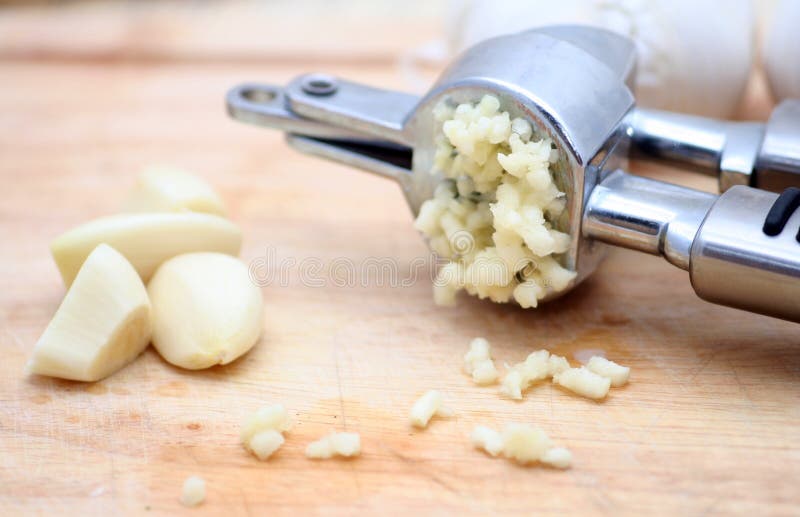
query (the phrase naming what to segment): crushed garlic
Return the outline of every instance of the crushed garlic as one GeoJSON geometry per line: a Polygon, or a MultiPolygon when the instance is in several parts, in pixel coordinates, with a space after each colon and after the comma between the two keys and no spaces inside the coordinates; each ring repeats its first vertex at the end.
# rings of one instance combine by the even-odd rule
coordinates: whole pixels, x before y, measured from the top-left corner
{"type": "Polygon", "coordinates": [[[609,379],[601,376],[584,367],[566,369],[553,377],[553,382],[579,395],[589,398],[597,400],[604,398],[608,393],[611,383],[609,379]]]}
{"type": "Polygon", "coordinates": [[[476,426],[471,435],[471,442],[475,447],[483,450],[492,456],[502,455],[524,465],[537,461],[558,468],[568,468],[571,463],[571,452],[564,447],[553,447],[550,439],[544,431],[537,427],[526,424],[513,423],[505,426],[501,433],[484,426],[476,426]]]}
{"type": "Polygon", "coordinates": [[[550,466],[561,469],[565,469],[571,467],[572,455],[568,449],[561,447],[555,447],[545,451],[545,452],[540,459],[541,462],[550,466]]]}
{"type": "Polygon", "coordinates": [[[470,349],[464,357],[464,368],[466,373],[471,375],[474,382],[479,385],[487,385],[495,383],[498,378],[498,372],[492,359],[491,355],[490,344],[485,338],[479,337],[472,340],[470,344],[470,349]]]}
{"type": "Polygon", "coordinates": [[[503,439],[499,432],[485,426],[476,426],[473,430],[470,438],[473,445],[474,446],[485,451],[492,456],[496,456],[502,452],[503,448],[503,439]]]}
{"type": "Polygon", "coordinates": [[[628,381],[630,373],[630,368],[622,366],[601,356],[593,356],[588,362],[586,366],[587,369],[601,376],[610,379],[612,387],[617,387],[625,385],[628,381]]]}
{"type": "Polygon", "coordinates": [[[443,405],[443,399],[441,393],[435,390],[430,390],[420,397],[413,405],[410,412],[410,422],[413,426],[421,428],[426,428],[431,418],[435,415],[443,417],[451,417],[454,413],[451,409],[443,405]]]}
{"type": "Polygon", "coordinates": [[[433,112],[440,129],[436,137],[437,146],[432,172],[445,178],[435,189],[434,197],[421,206],[415,225],[428,238],[431,250],[451,262],[440,269],[434,287],[434,301],[441,305],[452,305],[459,290],[497,302],[515,301],[525,308],[537,306],[539,300],[550,293],[564,290],[576,275],[559,264],[559,256],[570,248],[570,235],[554,229],[554,223],[563,213],[566,206],[565,196],[553,182],[550,165],[559,158],[550,138],[535,134],[529,122],[521,118],[511,119],[509,112],[501,111],[499,99],[486,94],[478,103],[466,103],[453,107],[442,101],[433,112]]]}
{"type": "Polygon", "coordinates": [[[197,476],[190,476],[184,481],[182,489],[181,502],[184,506],[191,507],[197,506],[204,501],[206,494],[206,485],[204,480],[197,476]]]}
{"type": "Polygon", "coordinates": [[[361,451],[360,435],[357,433],[341,432],[343,433],[332,433],[320,439],[309,444],[305,451],[306,458],[315,459],[329,459],[336,455],[344,457],[353,457],[359,455],[361,451]]]}
{"type": "Polygon", "coordinates": [[[543,380],[570,367],[566,358],[551,354],[546,350],[539,350],[529,354],[525,361],[513,365],[503,379],[500,390],[503,395],[515,400],[521,400],[523,392],[536,382],[543,380]]]}
{"type": "Polygon", "coordinates": [[[245,418],[240,431],[240,439],[243,446],[260,460],[267,460],[284,442],[283,433],[289,430],[292,426],[288,413],[284,406],[279,405],[265,406],[245,418]]]}
{"type": "Polygon", "coordinates": [[[503,455],[518,462],[524,464],[539,460],[547,450],[551,448],[551,443],[549,438],[545,432],[539,428],[526,424],[507,424],[501,434],[503,442],[503,455]]]}

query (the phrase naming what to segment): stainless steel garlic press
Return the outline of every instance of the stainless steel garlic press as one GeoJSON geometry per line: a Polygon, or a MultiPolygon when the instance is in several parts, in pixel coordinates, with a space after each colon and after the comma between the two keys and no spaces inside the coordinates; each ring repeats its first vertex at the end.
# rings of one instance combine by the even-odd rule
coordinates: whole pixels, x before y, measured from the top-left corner
{"type": "Polygon", "coordinates": [[[531,121],[540,134],[549,136],[560,150],[558,162],[551,167],[556,184],[567,196],[567,209],[553,226],[572,235],[571,247],[564,255],[564,265],[577,272],[572,288],[594,271],[608,244],[664,256],[670,263],[688,271],[696,293],[706,301],[800,322],[800,150],[800,101],[788,101],[778,106],[767,124],[722,121],[636,108],[633,88],[636,49],[629,39],[601,29],[556,25],[480,42],[455,60],[424,97],[377,89],[321,74],[303,75],[284,87],[248,83],[233,88],[226,97],[229,114],[238,120],[285,131],[290,145],[302,152],[357,167],[398,181],[415,215],[440,179],[431,174],[434,149],[434,108],[442,99],[452,103],[475,102],[488,93],[498,97],[504,110],[531,121]],[[720,196],[627,173],[625,169],[630,154],[669,162],[719,175],[720,196]]]}

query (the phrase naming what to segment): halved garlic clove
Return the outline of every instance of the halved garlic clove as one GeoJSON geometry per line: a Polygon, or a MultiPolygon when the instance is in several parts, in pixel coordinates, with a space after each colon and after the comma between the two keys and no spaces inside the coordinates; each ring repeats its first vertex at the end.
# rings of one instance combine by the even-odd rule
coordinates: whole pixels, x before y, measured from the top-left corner
{"type": "Polygon", "coordinates": [[[220,253],[201,252],[181,255],[164,262],[154,275],[148,286],[153,312],[153,345],[168,362],[187,369],[202,369],[218,364],[230,363],[251,349],[260,337],[263,326],[263,302],[260,289],[251,281],[247,266],[236,258],[220,253]]]}
{"type": "Polygon", "coordinates": [[[123,210],[127,212],[175,212],[188,211],[214,214],[225,217],[227,212],[221,199],[211,186],[202,179],[182,170],[166,166],[152,166],[144,170],[140,175],[135,186],[124,203],[123,210]]]}
{"type": "Polygon", "coordinates": [[[56,238],[51,245],[51,250],[66,286],[69,287],[87,256],[101,243],[109,244],[127,258],[146,283],[161,263],[174,256],[190,252],[209,251],[237,255],[241,246],[241,232],[238,227],[226,219],[215,215],[187,212],[183,213],[157,213],[123,214],[99,218],[77,227],[56,238]]]}
{"type": "Polygon", "coordinates": [[[105,244],[100,244],[89,254],[56,313],[36,345],[27,367],[30,373],[81,381],[97,381],[121,368],[141,353],[148,345],[151,334],[151,308],[145,288],[137,272],[122,254],[105,244]]]}

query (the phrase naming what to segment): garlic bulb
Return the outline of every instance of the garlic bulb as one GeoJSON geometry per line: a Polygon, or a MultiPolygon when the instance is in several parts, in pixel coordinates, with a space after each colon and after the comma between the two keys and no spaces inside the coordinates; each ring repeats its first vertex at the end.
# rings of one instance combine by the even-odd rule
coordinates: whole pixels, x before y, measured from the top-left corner
{"type": "Polygon", "coordinates": [[[763,57],[764,65],[771,91],[777,102],[792,97],[800,97],[800,33],[797,28],[800,24],[800,3],[796,0],[783,0],[776,5],[764,40],[763,57]]]}
{"type": "Polygon", "coordinates": [[[464,0],[452,2],[446,29],[450,49],[453,55],[487,38],[551,24],[580,24],[602,27],[632,38],[638,47],[636,102],[641,106],[718,117],[730,117],[736,112],[750,74],[752,58],[754,15],[750,0],[730,0],[722,4],[717,0],[563,0],[557,2],[538,0],[507,0],[501,3],[490,0],[464,0]]]}

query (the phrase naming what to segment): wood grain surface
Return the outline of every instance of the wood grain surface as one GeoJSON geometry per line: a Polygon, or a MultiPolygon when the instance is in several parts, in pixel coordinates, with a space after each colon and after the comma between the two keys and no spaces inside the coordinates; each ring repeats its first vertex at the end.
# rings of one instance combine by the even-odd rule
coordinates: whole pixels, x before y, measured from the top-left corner
{"type": "MultiPolygon", "coordinates": [[[[191,59],[171,51],[129,60],[140,43],[94,43],[72,22],[83,49],[73,54],[53,44],[45,54],[23,27],[54,28],[66,10],[16,9],[0,13],[0,26],[21,29],[0,43],[0,350],[0,514],[212,514],[237,515],[420,514],[797,515],[800,511],[800,335],[796,325],[708,304],[695,298],[686,274],[658,258],[616,250],[590,280],[563,299],[531,311],[463,298],[454,310],[434,306],[426,267],[416,281],[394,286],[365,272],[348,281],[344,264],[394,260],[401,281],[425,251],[398,188],[388,181],[297,154],[286,147],[281,135],[232,122],[224,115],[223,96],[229,87],[246,79],[280,83],[315,67],[371,84],[397,87],[404,84],[391,53],[424,42],[430,32],[414,32],[413,19],[383,24],[381,59],[298,50],[277,58],[278,39],[262,61],[256,53],[191,59]],[[65,293],[47,247],[56,235],[95,216],[114,213],[142,165],[168,162],[196,172],[217,187],[246,236],[241,257],[274,277],[262,288],[266,302],[264,338],[251,353],[229,366],[194,373],[171,367],[150,348],[130,366],[98,383],[87,384],[24,376],[23,368],[33,346],[65,293]],[[533,388],[521,403],[499,398],[496,388],[477,388],[459,369],[469,339],[480,335],[491,339],[499,363],[517,361],[541,346],[568,356],[595,348],[633,369],[631,383],[597,404],[545,384],[533,388]],[[537,424],[574,453],[574,467],[566,471],[520,466],[473,451],[466,438],[476,423],[499,427],[507,421],[537,424]],[[258,462],[237,444],[241,416],[268,402],[286,404],[298,422],[282,449],[268,462],[258,462]],[[304,445],[333,429],[361,432],[364,454],[356,460],[315,462],[303,458],[304,445]],[[424,431],[409,429],[406,413],[417,396],[433,388],[442,390],[457,416],[436,420],[424,431]],[[186,511],[178,503],[182,481],[193,473],[206,479],[209,493],[202,507],[186,511]],[[308,264],[322,263],[321,285],[309,285],[308,264]]],[[[640,165],[639,172],[710,189],[711,179],[640,165]]],[[[763,117],[769,102],[757,80],[745,113],[763,117]]],[[[316,20],[302,26],[312,35],[316,20]]]]}

